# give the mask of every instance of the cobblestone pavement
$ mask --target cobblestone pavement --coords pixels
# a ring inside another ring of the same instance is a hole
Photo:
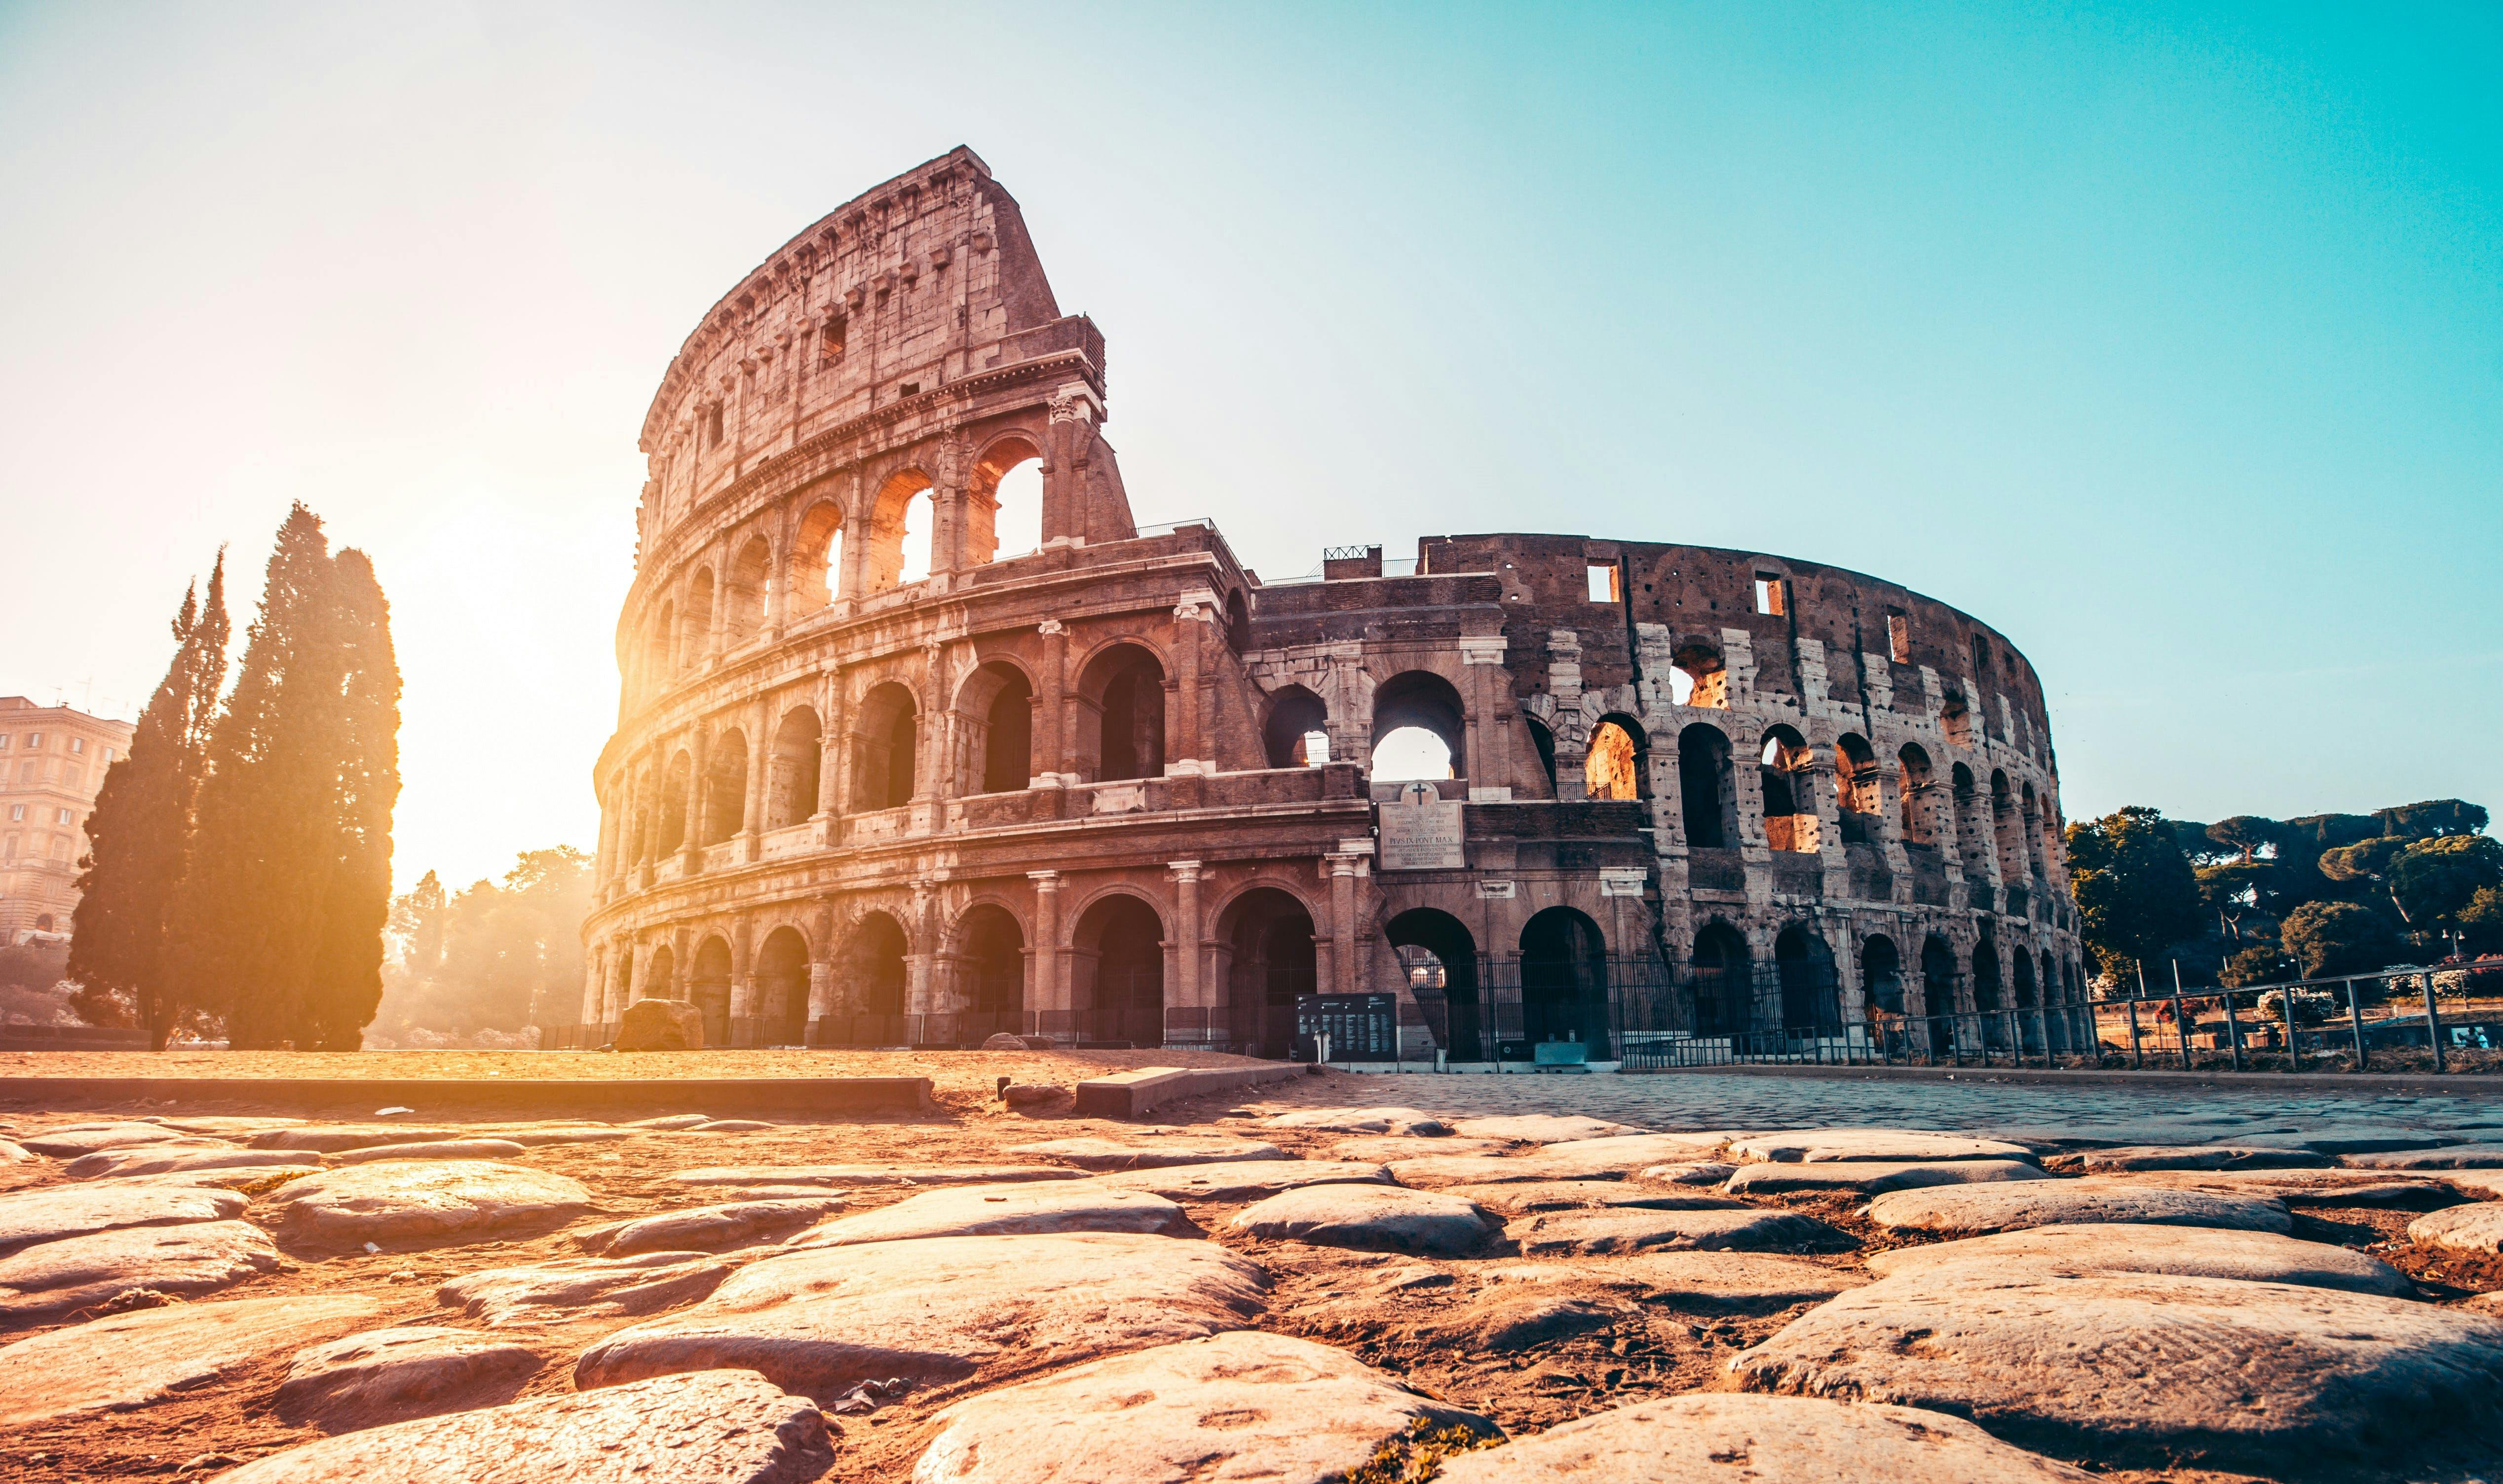
[[[1267,1088],[1253,1105],[1266,1109],[1365,1102],[1401,1105],[1454,1118],[1526,1113],[1581,1114],[1662,1130],[1878,1125],[1985,1133],[2034,1132],[2083,1142],[2207,1142],[2269,1132],[2318,1132],[2333,1128],[2465,1130],[2503,1129],[2503,1085],[2450,1094],[2319,1091],[2133,1082],[2093,1085],[2023,1082],[1979,1071],[1951,1079],[1895,1079],[1803,1073],[1776,1076],[1697,1071],[1640,1075],[1406,1075],[1331,1073]]]

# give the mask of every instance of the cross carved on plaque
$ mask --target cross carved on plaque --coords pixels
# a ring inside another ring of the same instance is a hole
[[[1418,780],[1406,784],[1401,791],[1403,802],[1413,805],[1423,805],[1436,802],[1439,798],[1439,793],[1429,781]]]

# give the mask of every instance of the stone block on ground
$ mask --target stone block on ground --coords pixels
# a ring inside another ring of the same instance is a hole
[[[2306,1149],[2261,1145],[2212,1144],[2209,1145],[2143,1145],[2088,1150],[2076,1157],[2077,1167],[2088,1172],[2180,1170],[2228,1170],[2298,1167],[2327,1165],[2328,1158]]]
[[[72,1161],[63,1171],[74,1180],[106,1179],[240,1169],[272,1171],[287,1168],[319,1168],[323,1163],[320,1156],[306,1152],[251,1150],[225,1146],[200,1148],[173,1145],[144,1145],[102,1151]]]
[[[1403,1337],[1416,1344],[1456,1349],[1468,1354],[1504,1353],[1607,1329],[1623,1322],[1641,1323],[1641,1309],[1634,1303],[1617,1295],[1574,1293],[1564,1285],[1512,1285],[1488,1288],[1463,1302],[1438,1310],[1407,1327]]]
[[[2503,1142],[2462,1144],[2416,1151],[2345,1154],[2341,1162],[2349,1167],[2382,1170],[2416,1170],[2503,1168]]]
[[[711,1294],[732,1271],[729,1263],[707,1254],[684,1252],[647,1252],[626,1257],[557,1259],[530,1265],[481,1270],[454,1278],[437,1288],[437,1302],[458,1308],[494,1329],[558,1323],[598,1316],[641,1315],[699,1300]]]
[[[1975,1264],[2003,1274],[2152,1273],[2291,1284],[2399,1297],[2412,1297],[2415,1288],[2405,1274],[2380,1259],[2348,1248],[2263,1231],[2200,1227],[2100,1225],[2044,1226],[1958,1240],[1898,1248],[1871,1254],[1865,1260],[1869,1272],[1884,1278]]]
[[[2326,1168],[2202,1171],[2143,1171],[2128,1177],[2133,1183],[2185,1190],[2201,1190],[2276,1198],[2288,1205],[2381,1205],[2440,1202],[2450,1198],[2451,1186],[2426,1174]]]
[[[2466,1198],[2480,1200],[2503,1200],[2503,1170],[2445,1170],[2435,1174],[2440,1183],[2453,1190]]]
[[[2087,1484],[2096,1476],[2001,1441],[1968,1421],[1908,1407],[1797,1398],[1699,1394],[1644,1401],[1569,1422],[1501,1447],[1463,1452],[1444,1462],[1437,1478],[1447,1484]]]
[[[1830,1300],[1737,1358],[1732,1371],[1745,1390],[1887,1400],[1969,1417],[1996,1433],[2070,1452],[2123,1457],[2160,1450],[2170,1461],[2276,1473],[2291,1466],[2318,1473],[2331,1458],[2395,1468],[2419,1444],[2452,1427],[2486,1427],[2503,1394],[2503,1322],[2410,1300],[2313,1287],[2164,1274],[1997,1275],[1973,1265],[1953,1265],[1884,1279]]]
[[[1273,1144],[1253,1140],[1158,1139],[1131,1142],[1092,1137],[1075,1137],[1011,1147],[1004,1153],[1020,1159],[1065,1164],[1094,1172],[1129,1171],[1176,1165],[1286,1160],[1292,1157]]]
[[[1476,1251],[1497,1231],[1497,1222],[1482,1207],[1467,1198],[1393,1186],[1359,1184],[1304,1187],[1272,1197],[1241,1211],[1227,1224],[1230,1231],[1258,1238],[1359,1249],[1455,1255]]]
[[[1649,1165],[1629,1172],[1626,1178],[1629,1180],[1664,1184],[1701,1186],[1721,1186],[1736,1173],[1738,1166],[1715,1161],[1697,1161]]]
[[[526,1146],[514,1141],[495,1138],[479,1138],[372,1146],[344,1152],[332,1157],[334,1164],[347,1165],[399,1160],[507,1160],[527,1153]]]
[[[1494,1427],[1481,1416],[1430,1400],[1339,1350],[1303,1339],[1252,1332],[1237,1332],[1119,1356],[956,1402],[938,1415],[939,1432],[913,1472],[914,1484],[1047,1484],[1083,1479],[1090,1484],[1179,1484],[1256,1478],[1266,1484],[1333,1484],[1363,1467],[1384,1444],[1423,1422],[1437,1428],[1459,1426],[1492,1435]]]
[[[874,1210],[826,1221],[792,1237],[784,1245],[798,1249],[929,1238],[1100,1231],[1172,1235],[1192,1234],[1195,1230],[1181,1206],[1154,1194],[1080,1181],[997,1187],[955,1187],[926,1192]]]
[[[351,1166],[301,1177],[269,1194],[265,1202],[285,1231],[326,1243],[438,1244],[485,1240],[494,1235],[559,1222],[590,1206],[591,1192],[567,1177],[513,1164],[465,1161],[397,1161]]]
[[[839,1165],[705,1167],[675,1172],[666,1177],[673,1183],[696,1187],[808,1187],[831,1188],[967,1184],[994,1184],[1084,1178],[1084,1172],[1067,1166],[975,1164],[951,1165]]]
[[[1828,1298],[1870,1281],[1855,1268],[1825,1265],[1800,1259],[1725,1250],[1647,1251],[1629,1256],[1560,1265],[1583,1280],[1638,1291],[1651,1301],[1685,1312],[1761,1312]]]
[[[1262,1305],[1266,1275],[1252,1260],[1206,1241],[1109,1233],[940,1238],[816,1249],[759,1260],[737,1272],[703,1304],[613,1333],[584,1352],[574,1373],[581,1388],[730,1366],[750,1368],[827,1405],[861,1381],[900,1378],[922,1383],[965,1380],[1004,1358],[1020,1370],[1070,1364],[1250,1327]]]
[[[277,1412],[290,1422],[338,1433],[508,1402],[544,1363],[536,1353],[512,1339],[445,1327],[416,1326],[364,1332],[312,1346],[296,1353],[274,1400]]]
[[[1744,1204],[1705,1188],[1641,1184],[1622,1181],[1575,1180],[1571,1181],[1536,1181],[1441,1188],[1441,1194],[1468,1199],[1508,1216],[1575,1209],[1633,1208],[1654,1209],[1739,1209]]]
[[[699,1050],[704,1046],[702,1011],[690,1002],[665,999],[643,999],[629,1003],[622,1015],[612,1043],[618,1052],[638,1052]]]
[[[399,1126],[389,1124],[346,1125],[304,1125],[255,1134],[249,1142],[256,1149],[291,1150],[328,1154],[377,1146],[460,1139],[473,1136],[472,1130],[457,1127]]]
[[[1925,1163],[1962,1159],[2030,1160],[2034,1152],[2024,1144],[1930,1130],[1879,1129],[1823,1129],[1737,1134],[1729,1140],[1730,1153],[1752,1163],[1804,1163],[1844,1160],[1868,1160]]]
[[[1790,1248],[1847,1245],[1847,1236],[1822,1222],[1789,1211],[1744,1206],[1727,1210],[1587,1210],[1559,1212],[1521,1218],[1506,1229],[1524,1256],[1588,1256],[1650,1251]]]
[[[130,1312],[50,1331],[0,1348],[0,1373],[10,1380],[0,1391],[0,1429],[22,1428],[93,1413],[141,1408],[175,1391],[192,1390],[265,1356],[281,1355],[362,1326],[381,1308],[377,1300],[360,1296],[298,1296],[178,1304]]]
[[[1451,1132],[1447,1123],[1413,1108],[1393,1107],[1304,1109],[1278,1115],[1264,1121],[1267,1128],[1354,1134],[1386,1134],[1434,1136]]]
[[[1550,1144],[1517,1157],[1519,1162],[1539,1172],[1538,1177],[1560,1179],[1627,1178],[1649,1166],[1704,1162],[1712,1158],[1720,1143],[1714,1136],[1671,1133],[1642,1133],[1579,1139]]]
[[[1097,1176],[1092,1182],[1122,1189],[1144,1191],[1176,1201],[1227,1202],[1258,1199],[1287,1190],[1316,1185],[1390,1183],[1389,1170],[1379,1164],[1338,1161],[1263,1160],[1206,1164],[1188,1164]]]
[[[245,1221],[216,1221],[168,1226],[114,1229],[26,1247],[0,1261],[0,1324],[17,1325],[89,1309],[128,1291],[145,1290],[185,1298],[217,1291],[281,1266],[281,1256],[266,1234]]]
[[[1646,1132],[1629,1125],[1580,1116],[1530,1114],[1475,1118],[1457,1121],[1452,1126],[1453,1132],[1460,1137],[1504,1142],[1524,1142],[1543,1144]]]
[[[1013,1108],[1030,1108],[1054,1103],[1070,1096],[1067,1090],[1055,1084],[1032,1083],[1012,1083],[999,1092],[1000,1100]]]
[[[1395,1161],[1420,1158],[1498,1155],[1508,1147],[1498,1140],[1411,1135],[1372,1135],[1341,1139],[1331,1147],[1331,1153],[1339,1160],[1388,1164]]]
[[[2412,1222],[2406,1231],[2411,1241],[2418,1245],[2455,1253],[2491,1254],[2503,1253],[2503,1202],[2476,1202],[2434,1211]]]
[[[1755,1195],[1819,1191],[1852,1191],[1873,1194],[1934,1186],[2042,1180],[2050,1177],[2034,1164],[2008,1160],[1972,1159],[1919,1163],[1850,1160],[1749,1164],[1733,1172],[1726,1184],[1730,1192]]]
[[[569,1233],[573,1244],[594,1255],[620,1256],[658,1251],[717,1251],[780,1239],[847,1205],[842,1197],[819,1194],[806,1197],[721,1203],[630,1219]]]
[[[0,1138],[0,1164],[30,1164],[38,1158],[20,1145],[10,1139]]]
[[[2111,1178],[2090,1177],[2082,1179],[1921,1188],[1877,1196],[1869,1206],[1870,1220],[1892,1229],[1969,1234],[2059,1224],[2185,1225],[2286,1232],[2292,1223],[2282,1203],[2271,1197],[2181,1190]]]
[[[798,1484],[820,1477],[834,1461],[825,1422],[817,1407],[743,1370],[721,1370],[578,1393],[558,1395],[342,1433],[261,1459],[219,1476],[220,1484],[428,1484],[454,1480],[499,1484]]]
[[[663,1131],[684,1130],[713,1121],[710,1115],[695,1113],[659,1116],[632,1121],[619,1126],[628,1129]]]
[[[74,1159],[103,1150],[164,1143],[199,1145],[208,1142],[198,1136],[160,1125],[141,1122],[126,1122],[67,1127],[21,1135],[16,1141],[31,1153],[53,1158]]]
[[[116,1229],[229,1220],[241,1215],[249,1202],[242,1196],[223,1190],[180,1184],[114,1183],[66,1187],[55,1186],[0,1195],[0,1255],[34,1244]]]

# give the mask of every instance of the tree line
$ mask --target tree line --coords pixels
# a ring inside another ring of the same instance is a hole
[[[592,859],[577,849],[563,846],[522,853],[500,882],[483,879],[457,893],[446,890],[433,870],[391,903],[390,933],[394,948],[384,968],[384,995],[372,1029],[377,1035],[404,1045],[424,1031],[467,1041],[483,1032],[518,1032],[530,1025],[567,1022],[584,987],[584,955],[579,928],[593,902]]]
[[[188,589],[173,624],[176,656],[138,722],[128,753],[109,768],[88,820],[67,973],[81,985],[72,1004],[90,1024],[143,1026],[158,1050],[178,1029],[224,1035],[232,1047],[356,1050],[378,1003],[390,886],[392,814],[400,788],[396,742],[401,686],[391,638],[389,607],[366,555],[350,547],[331,553],[320,520],[299,502],[279,527],[261,600],[229,689],[223,551],[212,568],[204,601]]]
[[[2503,843],[2486,834],[2487,809],[2459,799],[2438,799],[2357,814],[2322,814],[2283,820],[2243,815],[2212,824],[2169,819],[2153,808],[2136,807],[2069,826],[2068,856],[2082,938],[2105,973],[2114,978],[2177,962],[2186,982],[2236,987],[2352,974],[2503,950]]]

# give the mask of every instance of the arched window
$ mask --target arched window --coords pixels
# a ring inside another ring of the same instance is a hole
[[[899,683],[887,682],[874,687],[864,698],[856,717],[857,760],[855,764],[853,809],[858,812],[894,808],[909,803],[915,793],[917,715],[912,693]]]
[[[676,649],[679,637],[679,627],[675,603],[669,602],[663,605],[648,636],[645,650],[646,679],[653,683],[664,681],[675,673],[678,664]]]
[[[1274,769],[1317,765],[1329,760],[1325,704],[1312,691],[1300,686],[1286,686],[1270,695],[1268,717],[1262,728],[1267,764]]]
[[[2003,770],[1994,769],[1990,777],[1990,798],[1992,835],[1997,851],[2001,876],[2004,882],[2011,886],[2021,886],[2027,875],[2024,825],[2006,776]]]
[[[1814,853],[1821,849],[1820,821],[1814,806],[1811,754],[1798,730],[1782,724],[1766,732],[1760,759],[1765,828],[1769,847],[1779,851]]]
[[[1520,941],[1524,1033],[1532,1045],[1553,1041],[1579,1041],[1592,1048],[1587,1055],[1596,1061],[1607,1057],[1607,984],[1604,940],[1596,925],[1581,912],[1565,907],[1551,907],[1537,913],[1526,924]]]
[[[932,484],[928,476],[917,469],[906,469],[888,477],[873,504],[869,531],[870,547],[864,572],[868,593],[874,594],[926,579],[932,571],[935,516]]]
[[[1877,760],[1868,740],[1856,734],[1845,734],[1837,740],[1835,753],[1838,822],[1844,843],[1875,844],[1880,839],[1882,795]]]
[[[690,583],[681,625],[677,660],[674,668],[682,672],[701,663],[708,657],[714,602],[715,584],[711,570],[707,568],[698,572]]]
[[[789,569],[790,613],[794,617],[817,611],[841,594],[841,568],[843,534],[841,508],[831,500],[822,500],[809,507],[801,522]]]
[[[2020,949],[2012,955],[2014,1005],[2018,1010],[2029,1010],[2035,1007],[2037,995],[2036,971],[2033,959],[2029,953]]]
[[[1016,1033],[1024,1007],[1024,947],[1022,931],[1015,919],[1002,907],[987,902],[970,909],[958,922],[956,936],[959,1001],[963,1008],[980,1018],[975,1028],[986,1035],[1002,1031]],[[976,1038],[969,1035],[960,1037],[970,1043]]]
[[[1594,800],[1629,801],[1648,797],[1647,752],[1640,724],[1629,718],[1612,716],[1601,721],[1592,734],[1585,764],[1587,797]]]
[[[1456,688],[1445,678],[1429,671],[1408,671],[1382,683],[1374,694],[1371,777],[1380,781],[1465,777],[1465,711]]]
[[[746,542],[731,567],[724,594],[727,648],[735,648],[763,634],[767,621],[771,565],[770,546],[761,535]]]
[[[1931,811],[1935,805],[1933,769],[1926,752],[1914,744],[1907,744],[1899,752],[1902,835],[1906,846],[1930,847],[1936,842]]]
[[[2038,850],[2042,838],[2036,793],[2029,782],[2022,785],[2020,793],[2020,809],[2019,853],[2028,875],[2039,885],[2045,876],[2044,858]]]
[[[908,984],[909,936],[893,917],[883,912],[867,912],[844,940],[835,962],[838,993],[850,1011],[840,1036],[850,1044],[891,1045],[902,1039]]]
[[[1730,743],[1726,735],[1716,727],[1697,723],[1680,731],[1678,753],[1681,812],[1688,847],[1717,850],[1734,845],[1736,826],[1735,799]]]
[[[770,932],[759,951],[755,969],[759,1041],[768,1045],[796,1046],[806,1044],[808,1014],[809,966],[806,944],[796,928],[786,926]]]
[[[1552,729],[1541,720],[1525,712],[1523,715],[1526,730],[1547,785],[1546,796],[1551,799],[1556,795],[1557,774],[1556,745]]]
[[[1231,950],[1225,983],[1238,1050],[1249,1055],[1283,1057],[1291,1055],[1297,997],[1317,991],[1317,957],[1314,922],[1301,900],[1282,890],[1264,887],[1250,891],[1228,905],[1217,923],[1217,939]]]
[[[1718,650],[1703,644],[1696,643],[1679,647],[1673,656],[1670,679],[1673,704],[1723,709],[1728,707],[1728,678],[1722,655]]]
[[[664,774],[658,822],[657,853],[663,857],[678,852],[685,844],[689,791],[692,786],[692,758],[682,749],[672,758]]]
[[[637,998],[666,998],[670,996],[674,987],[674,961],[670,948],[664,944],[653,951]]]
[[[967,511],[967,560],[976,564],[1032,555],[1042,543],[1042,470],[1040,451],[1023,437],[1011,437],[990,445],[975,467],[970,485]]]
[[[1944,694],[1939,715],[1939,723],[1944,739],[1954,747],[1970,752],[1973,745],[1972,714],[1965,697],[1951,690]]]
[[[1892,939],[1883,935],[1872,935],[1863,943],[1859,954],[1866,1011],[1869,1014],[1901,1015],[1904,1008],[1900,954]]]
[[[1695,981],[1697,1035],[1738,1035],[1752,1029],[1753,981],[1750,955],[1744,937],[1728,923],[1715,919],[1697,932],[1692,959]]]
[[[1114,895],[1098,900],[1081,915],[1073,933],[1074,963],[1073,986],[1092,1017],[1098,1038],[1147,1046],[1162,1045],[1164,1002],[1162,923],[1156,911],[1138,896]]]
[[[728,942],[718,935],[707,936],[698,949],[691,970],[688,998],[702,1015],[703,1045],[714,1047],[731,1045],[730,1003],[732,958]]]
[[[1923,1014],[1935,1017],[1954,1013],[1957,1008],[1956,983],[1957,965],[1954,951],[1943,937],[1933,933],[1925,939],[1922,951]]]
[[[707,846],[728,841],[743,828],[748,769],[747,743],[741,731],[730,730],[713,739],[708,763],[703,812],[703,832],[699,843]]]
[[[1165,760],[1165,697],[1163,666],[1154,654],[1141,645],[1117,644],[1095,657],[1080,675],[1078,690],[1080,716],[1078,749],[1080,773],[1098,782],[1163,776]]]
[[[1468,1063],[1487,1060],[1478,979],[1478,952],[1472,934],[1457,918],[1435,909],[1419,908],[1400,913],[1386,925],[1385,935],[1408,974],[1421,1008],[1451,1062]]]
[[[1241,590],[1228,594],[1226,606],[1226,634],[1229,645],[1238,655],[1251,649],[1250,612],[1247,600]]]
[[[956,708],[965,751],[960,772],[963,792],[976,793],[1019,792],[1029,788],[1035,773],[1032,757],[1033,691],[1023,672],[1007,661],[993,660],[982,664],[968,678],[958,696]]]
[[[1830,951],[1821,936],[1801,925],[1793,924],[1775,939],[1775,960],[1781,992],[1784,1029],[1795,1032],[1811,1031],[1835,1024],[1839,1019],[1834,973]]]
[[[765,828],[779,828],[804,823],[817,812],[822,752],[820,720],[809,707],[798,707],[785,714],[774,734],[767,781]]]
[[[1976,943],[1972,955],[1972,967],[1974,1010],[1985,1013],[1996,1012],[2002,1008],[2000,961],[1995,943],[1986,935]]]
[[[1972,771],[1960,761],[1950,767],[1950,789],[1956,826],[1959,862],[1969,885],[1976,894],[1976,906],[1988,909],[1987,863],[1991,848],[1984,810]]]

